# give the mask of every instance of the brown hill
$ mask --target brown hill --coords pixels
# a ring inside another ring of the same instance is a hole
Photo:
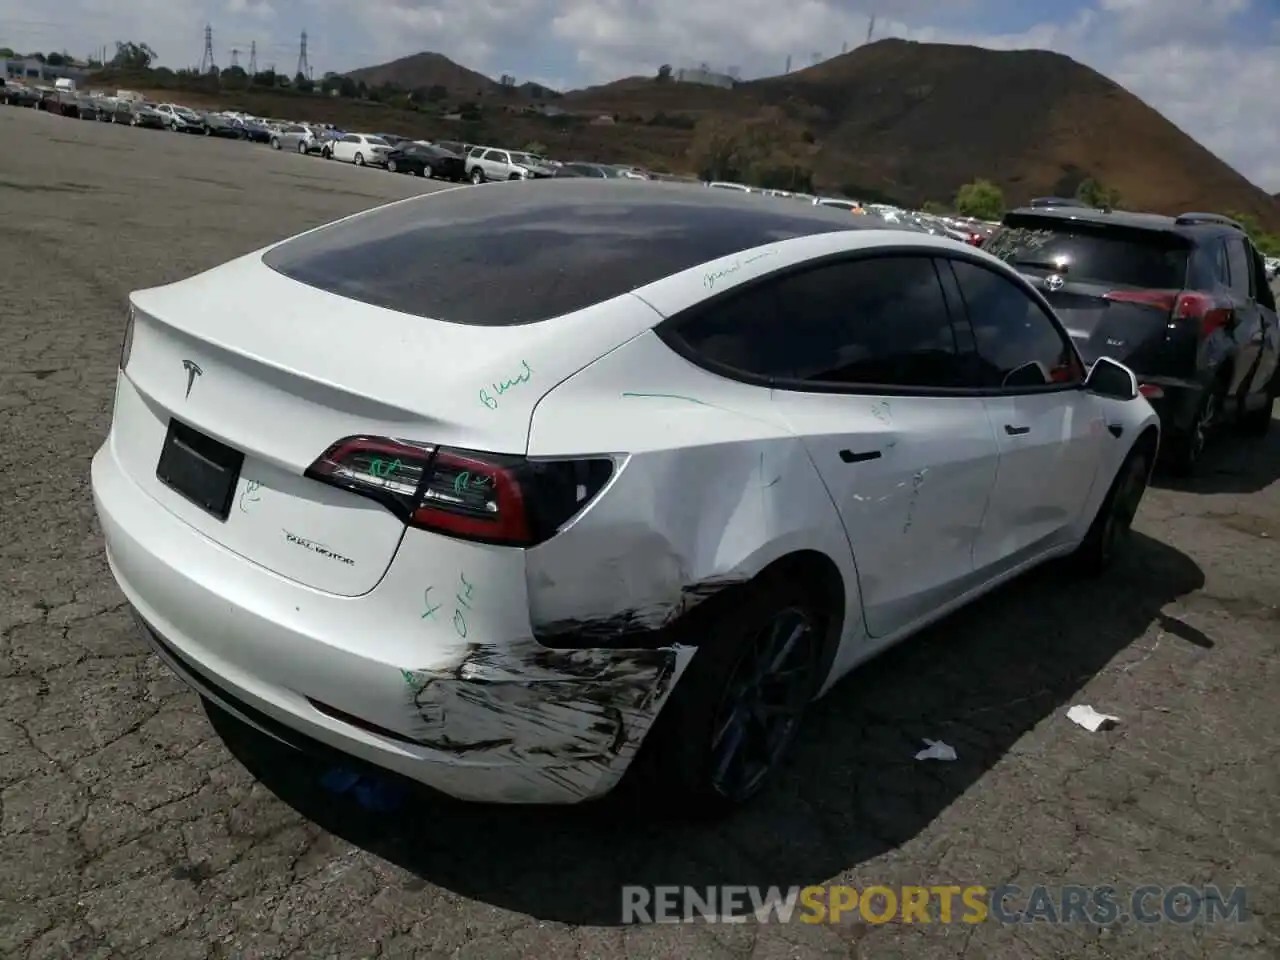
[[[859,185],[915,203],[951,198],[962,184],[983,176],[1001,186],[1011,204],[1044,194],[1070,194],[1088,176],[1119,191],[1126,206],[1174,214],[1197,208],[1249,212],[1272,229],[1280,228],[1280,204],[1154,110],[1113,81],[1063,55],[1044,51],[996,51],[966,46],[917,43],[892,39],[871,44],[796,73],[742,84],[732,91],[634,78],[565,94],[563,105],[627,115],[680,111],[694,116],[747,115],[773,105],[808,127],[819,147],[811,157],[819,183]]]
[[[798,167],[812,170],[815,189],[906,202],[949,201],[963,184],[982,177],[999,184],[1009,205],[1047,194],[1070,194],[1088,177],[1120,192],[1123,207],[1169,213],[1197,210],[1238,211],[1252,215],[1265,230],[1280,233],[1280,200],[1258,188],[1142,101],[1102,75],[1062,55],[1043,51],[995,51],[972,47],[883,40],[792,74],[737,85],[730,90],[635,76],[562,95],[530,86],[505,87],[436,53],[423,53],[349,74],[375,88],[387,82],[403,91],[445,87],[447,101],[416,110],[404,96],[386,98],[387,104],[284,92],[242,91],[181,87],[204,105],[235,104],[257,113],[334,123],[341,127],[520,146],[537,143],[559,158],[635,163],[673,172],[698,172],[710,149],[739,158],[755,154],[770,169]],[[481,115],[459,123],[450,111],[468,102],[482,103]]]
[[[408,91],[429,89],[434,86],[444,87],[455,98],[480,98],[498,93],[501,85],[491,78],[456,63],[443,55],[432,52],[423,52],[382,64],[350,71],[347,75],[354,81],[364,81],[369,87],[378,87],[387,84]]]

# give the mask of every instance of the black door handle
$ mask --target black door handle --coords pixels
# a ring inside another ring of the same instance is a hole
[[[1030,427],[1026,426],[1016,426],[1007,424],[1003,427],[1007,435],[1014,436],[1018,436],[1025,435],[1030,433]]]
[[[854,452],[847,449],[842,449],[839,454],[842,461],[849,464],[865,462],[879,459],[882,455],[881,451]]]

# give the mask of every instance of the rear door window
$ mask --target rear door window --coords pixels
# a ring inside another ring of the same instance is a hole
[[[983,249],[1029,275],[1062,274],[1067,281],[1156,289],[1182,289],[1186,283],[1189,249],[1187,242],[1177,235],[1155,230],[1128,229],[1066,221],[1047,217],[1011,217]]]
[[[960,363],[952,321],[931,257],[878,257],[834,264],[786,276],[727,299],[677,327],[674,335],[693,353],[719,367],[756,377],[863,389],[873,387],[929,389],[970,386]]]
[[[1228,239],[1225,244],[1226,248],[1230,278],[1230,288],[1234,294],[1242,298],[1247,298],[1251,296],[1250,256],[1247,250],[1246,242],[1242,237]]]

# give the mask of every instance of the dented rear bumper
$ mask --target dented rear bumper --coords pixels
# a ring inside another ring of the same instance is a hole
[[[639,650],[550,650],[531,640],[442,643],[422,636],[418,610],[401,611],[406,623],[419,625],[419,632],[390,628],[396,606],[377,601],[378,591],[359,598],[327,596],[265,570],[226,549],[155,505],[147,493],[122,471],[108,443],[93,459],[93,491],[112,573],[137,614],[152,649],[189,685],[249,725],[298,749],[327,751],[398,773],[460,799],[504,803],[574,803],[604,794],[617,784],[694,652],[686,647]],[[378,590],[402,587],[391,573]]]

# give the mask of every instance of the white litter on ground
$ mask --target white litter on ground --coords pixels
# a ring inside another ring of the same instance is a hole
[[[924,742],[928,745],[926,749],[919,751],[915,756],[915,760],[929,760],[954,761],[959,757],[954,748],[941,741],[937,741],[924,738]]]
[[[1067,718],[1091,732],[1108,729],[1120,722],[1120,717],[1099,713],[1090,706],[1086,705],[1073,705],[1067,712]]]

